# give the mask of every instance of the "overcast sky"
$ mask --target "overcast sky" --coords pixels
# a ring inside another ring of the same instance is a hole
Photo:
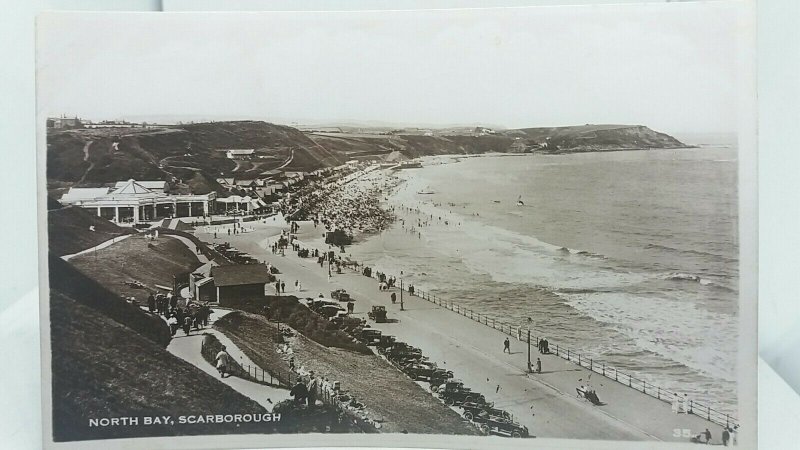
[[[569,8],[565,7],[363,13],[79,14],[42,16],[38,23],[38,95],[42,114],[54,115],[64,113],[96,120],[123,118],[225,119],[252,118],[282,123],[381,122],[400,124],[484,124],[511,127],[553,126],[592,123],[642,124],[667,133],[735,131],[737,122],[737,26],[734,11],[723,5],[680,4]]]

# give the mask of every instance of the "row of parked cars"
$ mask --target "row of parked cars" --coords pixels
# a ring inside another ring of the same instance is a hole
[[[427,382],[432,393],[447,405],[460,408],[464,417],[476,425],[483,433],[518,438],[529,437],[528,428],[516,422],[508,412],[496,408],[480,393],[473,391],[462,382],[455,379],[452,371],[441,368],[422,354],[421,349],[397,340],[394,336],[384,335],[379,329],[363,328],[357,338],[367,345],[372,346],[389,361],[414,380]]]
[[[529,437],[528,428],[516,422],[508,412],[497,408],[480,393],[473,391],[462,382],[455,379],[452,371],[439,367],[424,356],[421,349],[398,340],[393,336],[384,334],[379,330],[370,327],[365,320],[349,316],[339,303],[353,300],[345,291],[338,290],[331,293],[331,299],[319,298],[306,298],[308,308],[330,319],[340,329],[347,332],[366,345],[371,347],[415,381],[427,382],[432,393],[448,406],[460,408],[464,417],[478,427],[483,433],[518,438]],[[377,322],[386,321],[385,307],[376,307],[369,313],[369,318]]]

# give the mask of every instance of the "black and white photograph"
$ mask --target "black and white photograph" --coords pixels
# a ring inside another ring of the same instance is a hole
[[[752,19],[741,1],[718,2],[428,10],[238,13],[44,13],[37,18],[37,89],[44,445],[49,448],[199,448],[335,446],[462,448],[680,448],[694,444],[754,448],[756,433],[755,163]]]

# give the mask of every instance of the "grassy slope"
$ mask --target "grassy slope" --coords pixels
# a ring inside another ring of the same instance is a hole
[[[50,253],[49,262],[49,274],[50,288],[79,301],[84,305],[93,309],[113,320],[128,327],[162,347],[166,347],[170,341],[170,334],[167,326],[161,318],[144,312],[137,306],[127,302],[101,284],[82,273],[70,264]]]
[[[66,207],[58,209],[48,210],[49,251],[60,256],[76,253],[99,244],[120,235],[131,233],[132,230],[119,227],[107,220],[98,217],[90,211],[79,207]],[[94,232],[89,229],[92,224],[95,228]]]
[[[78,256],[70,260],[74,266],[118,295],[127,297],[134,296],[138,302],[143,302],[147,296],[147,290],[136,289],[126,285],[125,281],[137,280],[143,283],[150,289],[155,290],[155,285],[172,286],[173,277],[192,271],[201,265],[192,251],[177,239],[164,236],[153,242],[148,241],[142,236],[136,235],[97,251]]]
[[[336,348],[325,347],[300,335],[288,338],[298,367],[303,366],[333,380],[341,381],[342,388],[348,391],[367,406],[368,410],[385,418],[382,431],[392,433],[400,432],[438,434],[477,434],[472,426],[466,423],[460,416],[437,400],[401,372],[381,358],[373,354],[366,355]],[[232,313],[214,324],[223,331],[256,363],[268,369],[274,364],[283,369],[286,365],[275,352],[274,326],[258,315],[239,313]]]
[[[51,330],[53,385],[53,415],[54,439],[60,441],[126,437],[221,433],[271,432],[270,425],[237,427],[229,425],[140,426],[88,428],[88,418],[171,415],[265,412],[261,406],[177,357],[125,326],[53,289],[51,293]]]

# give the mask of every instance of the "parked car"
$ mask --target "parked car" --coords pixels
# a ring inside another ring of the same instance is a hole
[[[462,388],[460,389],[448,390],[442,389],[438,391],[438,396],[449,406],[459,406],[465,403],[485,403],[485,398],[482,394],[472,391],[468,388]]]
[[[352,301],[352,299],[350,295],[343,289],[336,289],[338,290],[331,291],[331,298],[332,298],[341,302]]]
[[[368,345],[375,345],[376,343],[380,342],[382,334],[380,330],[368,328],[362,330],[361,335],[361,341]]]
[[[482,423],[486,422],[491,418],[498,418],[508,420],[512,420],[511,415],[506,411],[500,409],[494,408],[492,404],[484,403],[484,404],[472,402],[466,402],[461,405],[461,407],[464,411],[464,417],[468,420],[478,423]]]
[[[516,438],[529,437],[529,432],[527,427],[523,426],[516,422],[501,418],[491,417],[485,422],[480,424],[480,429],[485,434],[492,434]]]
[[[385,323],[387,320],[387,314],[385,306],[380,305],[372,306],[372,310],[368,312],[368,317],[373,320],[377,323]]]
[[[435,376],[445,376],[451,379],[453,375],[452,371],[447,371],[443,369],[439,369],[435,363],[424,361],[418,361],[406,365],[402,368],[403,372],[410,376],[413,379],[417,379],[426,381],[430,381],[431,378]]]

